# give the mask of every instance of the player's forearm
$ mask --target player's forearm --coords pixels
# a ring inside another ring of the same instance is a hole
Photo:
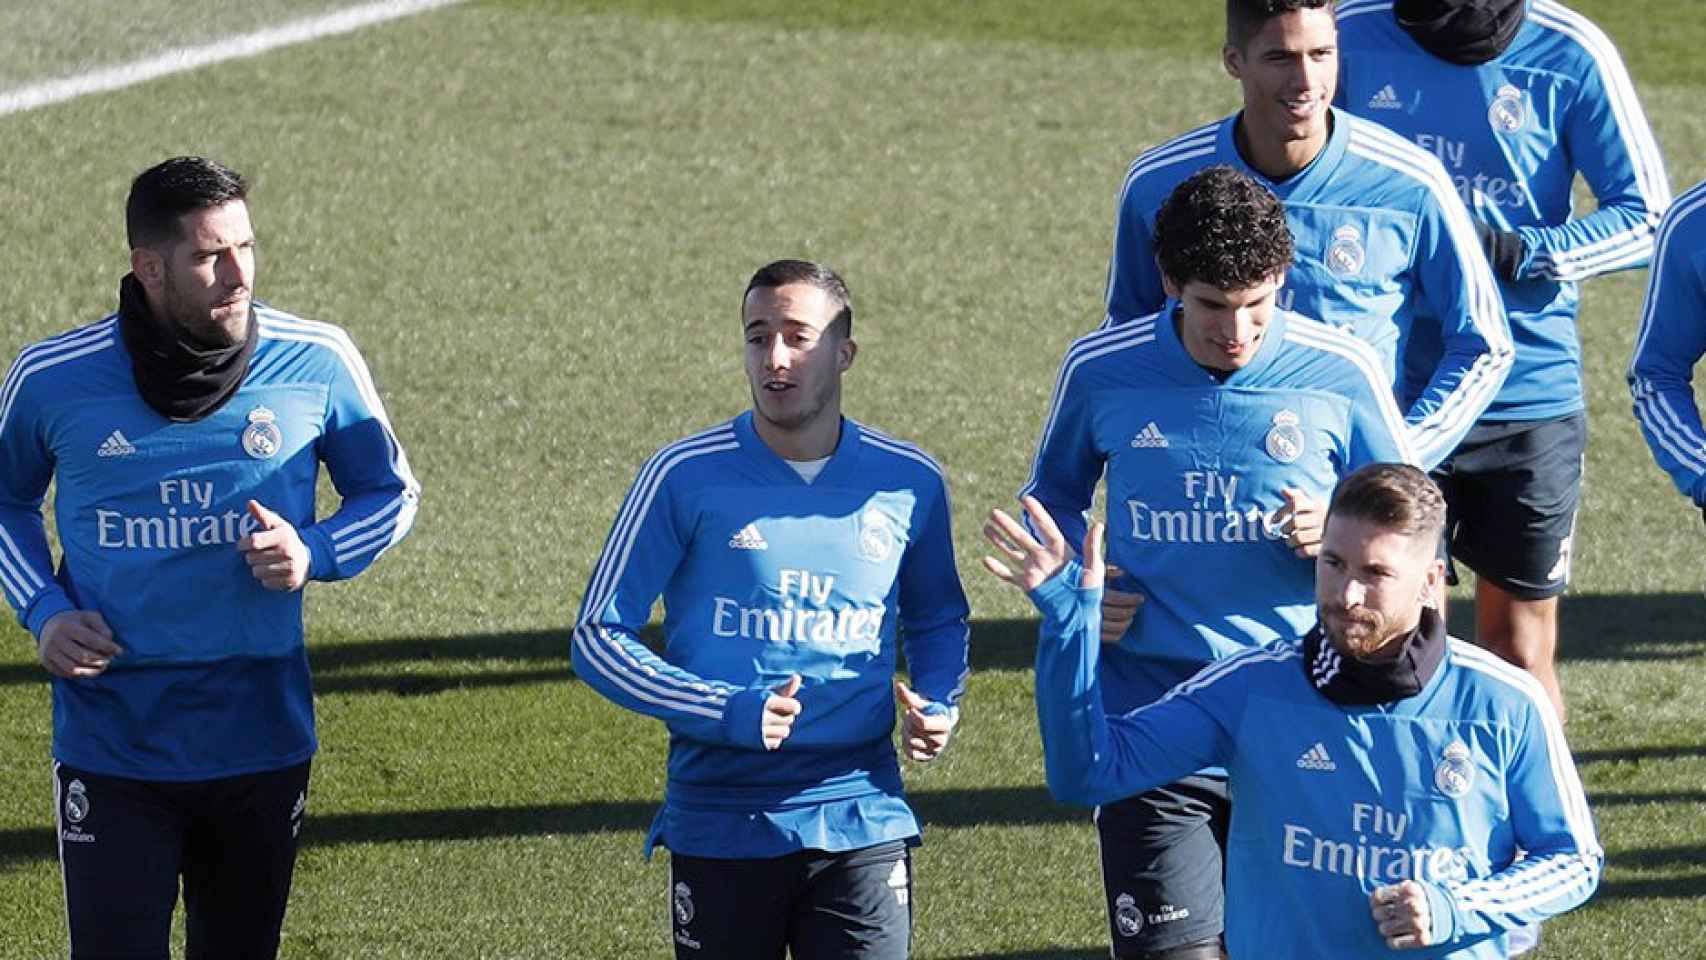
[[[1507,338],[1494,345],[1478,335],[1466,334],[1449,343],[1434,376],[1405,415],[1409,446],[1421,469],[1431,469],[1451,453],[1492,402],[1509,374],[1514,358]]]
[[[1532,851],[1508,868],[1477,880],[1430,889],[1430,905],[1435,911],[1435,930],[1442,944],[1496,934],[1547,919],[1579,906],[1595,892],[1600,880],[1602,864],[1600,855],[1568,849],[1548,854]]]
[[[933,624],[902,624],[904,644],[913,689],[924,698],[956,711],[969,674],[969,629],[962,615]]]
[[[365,570],[385,551],[403,539],[412,528],[418,502],[418,488],[395,485],[346,497],[336,512],[319,522],[297,531],[310,553],[310,580],[332,581],[350,578]]]
[[[770,691],[760,686],[744,688],[698,676],[673,666],[652,652],[625,626],[586,621],[575,628],[571,641],[571,662],[577,678],[618,706],[665,721],[677,733],[699,741],[763,749],[758,715]]]
[[[1656,463],[1670,475],[1677,489],[1696,503],[1706,502],[1706,435],[1690,384],[1686,380],[1680,383],[1649,380],[1636,377],[1631,384],[1634,414]]]
[[[35,507],[11,503],[0,503],[0,586],[16,612],[19,623],[36,636],[49,618],[76,607],[54,577],[50,549],[38,503]]]
[[[1645,200],[1638,197],[1616,204],[1604,206],[1590,215],[1558,225],[1545,227],[1520,226],[1515,232],[1522,241],[1525,252],[1518,274],[1523,278],[1567,282],[1580,281],[1598,275],[1645,266],[1651,258],[1660,211],[1651,208]]]

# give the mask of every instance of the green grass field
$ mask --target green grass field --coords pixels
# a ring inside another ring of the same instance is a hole
[[[251,174],[262,255],[259,296],[292,312],[345,325],[364,349],[426,492],[413,537],[357,582],[310,588],[310,626],[322,744],[283,950],[284,957],[667,957],[666,857],[642,861],[639,842],[662,787],[662,726],[610,707],[569,674],[566,628],[609,523],[638,466],[654,447],[744,409],[736,305],[749,272],[779,255],[821,258],[846,273],[859,304],[860,362],[848,378],[847,412],[929,447],[952,471],[960,561],[974,609],[973,679],[957,741],[942,762],[907,773],[928,834],[916,861],[918,957],[1087,958],[1106,955],[1094,842],[1086,815],[1047,798],[1031,697],[1029,607],[978,569],[980,516],[1021,485],[1061,351],[1098,319],[1116,187],[1136,151],[1233,108],[1237,87],[1218,70],[1218,5],[1199,0],[784,3],[780,0],[519,0],[473,4],[1,119],[0,355],[110,311],[126,257],[120,212],[130,177],[168,154],[204,152]],[[1563,657],[1573,743],[1610,858],[1598,897],[1548,927],[1543,958],[1706,957],[1706,608],[1701,523],[1652,464],[1630,416],[1623,378],[1645,272],[1590,283],[1583,318],[1593,435],[1574,589],[1564,605]],[[51,821],[48,688],[24,632],[8,624],[0,641],[0,960],[64,955],[65,935]],[[270,0],[248,14],[174,25],[176,4],[60,1],[0,15],[0,87],[9,87],[332,7],[330,2]],[[1706,81],[1692,60],[1706,42],[1694,0],[1577,0],[1624,49],[1678,189],[1706,177]]]

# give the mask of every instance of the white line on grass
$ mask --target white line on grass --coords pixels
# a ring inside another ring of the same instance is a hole
[[[0,92],[0,116],[31,110],[89,94],[111,92],[158,78],[230,60],[255,56],[277,48],[310,41],[458,3],[463,0],[381,0],[197,46],[179,47],[148,58]]]

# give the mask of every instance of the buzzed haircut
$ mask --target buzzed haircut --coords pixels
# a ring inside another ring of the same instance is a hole
[[[180,218],[188,213],[246,199],[249,185],[241,175],[216,161],[193,155],[169,159],[140,173],[132,183],[126,205],[127,239],[132,250],[174,243],[180,236]]]
[[[1327,517],[1344,516],[1359,518],[1386,530],[1410,537],[1422,536],[1435,543],[1443,533],[1446,521],[1446,504],[1441,491],[1425,473],[1413,466],[1396,462],[1365,465],[1342,479],[1333,491]]]
[[[1271,191],[1228,165],[1213,165],[1198,172],[1177,186],[1158,211],[1154,232],[1156,256],[1163,274],[1181,288],[1195,280],[1223,291],[1249,290],[1284,274],[1294,261],[1294,243],[1281,202]]]
[[[792,284],[806,284],[822,290],[838,308],[827,330],[844,339],[852,336],[853,307],[848,289],[841,277],[832,269],[816,262],[793,259],[780,259],[763,266],[752,276],[742,296],[742,304],[753,289],[770,289]]]
[[[1335,6],[1335,0],[1227,0],[1226,11],[1226,43],[1242,51],[1253,36],[1272,18],[1299,10],[1326,8],[1331,14]]]

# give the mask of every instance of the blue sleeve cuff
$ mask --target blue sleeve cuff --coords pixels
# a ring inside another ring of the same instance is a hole
[[[765,704],[772,691],[767,685],[743,690],[731,695],[726,702],[720,730],[722,741],[737,747],[759,750],[765,750],[762,733],[761,716]]]
[[[329,536],[317,525],[316,525],[298,529],[298,535],[308,550],[310,555],[309,580],[326,581],[336,579],[337,572],[334,553]]]
[[[1434,945],[1448,943],[1455,939],[1457,927],[1453,898],[1446,889],[1435,883],[1423,882],[1428,900],[1430,923],[1430,943]]]
[[[39,644],[41,631],[47,621],[58,614],[77,609],[63,590],[52,584],[31,605],[24,616],[19,619]]]

